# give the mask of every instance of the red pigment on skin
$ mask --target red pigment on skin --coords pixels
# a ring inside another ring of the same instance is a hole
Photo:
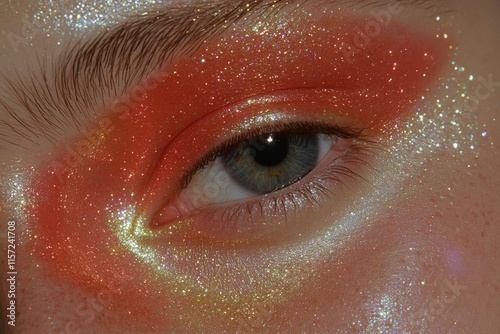
[[[379,136],[387,124],[404,119],[403,115],[435,79],[448,49],[448,42],[394,23],[386,27],[366,45],[353,54],[346,51],[346,43],[351,44],[358,26],[364,26],[367,19],[352,20],[340,18],[316,21],[298,20],[267,34],[259,34],[249,29],[226,38],[222,37],[203,47],[192,56],[182,58],[165,68],[162,82],[146,94],[144,100],[129,112],[109,114],[110,126],[105,136],[77,162],[71,164],[69,171],[54,171],[54,161],[66,166],[67,150],[61,150],[48,164],[40,166],[38,176],[31,185],[34,205],[31,209],[33,233],[37,235],[35,253],[47,263],[56,282],[70,283],[92,294],[105,288],[113,294],[111,309],[118,314],[123,314],[125,323],[139,323],[142,318],[147,327],[161,323],[172,300],[174,281],[165,279],[168,274],[154,272],[135,254],[125,248],[110,222],[117,221],[117,212],[141,201],[141,191],[146,191],[145,204],[175,196],[171,191],[182,174],[223,135],[218,131],[241,121],[243,115],[250,116],[262,109],[278,105],[253,105],[241,112],[219,117],[226,107],[244,102],[249,98],[281,92],[286,98],[287,92],[302,92],[305,102],[321,102],[322,107]],[[318,114],[317,108],[303,108],[304,117]],[[83,136],[75,142],[71,149],[88,140]],[[284,103],[290,107],[296,103],[292,100]]]

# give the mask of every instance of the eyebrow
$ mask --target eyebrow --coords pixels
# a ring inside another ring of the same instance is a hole
[[[126,21],[90,39],[73,43],[51,62],[47,63],[38,57],[38,71],[32,71],[27,78],[20,75],[14,78],[3,77],[4,89],[0,91],[0,108],[5,109],[8,119],[0,119],[0,149],[8,149],[24,147],[27,142],[38,146],[44,139],[53,144],[70,129],[83,130],[86,124],[93,120],[109,101],[125,95],[129,89],[162,68],[176,57],[194,52],[205,42],[217,36],[251,13],[271,14],[286,6],[295,5],[299,6],[307,0],[223,0],[215,4],[197,3],[178,6],[168,5],[163,11],[137,16],[129,17]],[[398,2],[421,6],[427,10],[434,10],[434,1],[428,0],[323,0],[324,2],[349,4],[361,7],[370,6],[376,7]],[[20,108],[26,112],[20,113]]]

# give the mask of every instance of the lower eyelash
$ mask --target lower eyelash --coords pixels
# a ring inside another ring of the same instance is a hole
[[[310,209],[320,205],[324,201],[338,194],[335,189],[339,184],[348,187],[347,179],[368,182],[363,176],[364,172],[358,172],[354,169],[361,167],[373,168],[369,161],[380,147],[376,142],[355,139],[346,152],[328,164],[322,171],[318,171],[319,175],[307,176],[294,187],[286,188],[277,193],[265,195],[255,200],[225,208],[218,208],[208,207],[201,210],[197,215],[199,220],[212,225],[209,229],[218,234],[226,234],[240,233],[244,238],[244,232],[254,229],[257,225],[288,224],[287,218],[308,204]],[[315,174],[313,170],[310,175]]]

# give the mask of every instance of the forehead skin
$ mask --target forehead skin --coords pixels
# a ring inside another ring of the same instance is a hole
[[[500,247],[499,195],[500,183],[498,172],[500,168],[500,159],[497,148],[500,143],[500,136],[496,119],[500,111],[500,88],[497,84],[489,98],[482,102],[474,117],[483,132],[487,134],[486,139],[479,141],[478,158],[469,164],[476,166],[470,170],[444,172],[447,166],[454,166],[453,161],[430,162],[426,168],[442,171],[434,175],[440,179],[436,183],[453,185],[453,190],[435,204],[435,225],[451,226],[441,238],[455,241],[469,266],[470,274],[465,282],[459,282],[466,287],[457,298],[447,307],[445,316],[439,317],[433,322],[437,332],[492,333],[500,331]],[[29,71],[27,64],[35,62],[38,56],[50,57],[62,51],[64,45],[74,40],[95,35],[107,27],[94,16],[79,20],[68,20],[72,25],[63,24],[54,17],[43,18],[40,8],[56,10],[50,1],[37,3],[30,1],[3,1],[0,5],[0,73],[7,75]],[[475,76],[492,77],[495,82],[500,82],[500,43],[500,0],[455,0],[453,4],[455,29],[461,33],[457,37],[460,50],[460,62]],[[20,308],[28,325],[21,326],[11,333],[26,333],[46,319],[50,310],[57,310],[63,318],[65,309],[73,310],[89,296],[55,284],[45,278],[40,278],[40,286],[23,285],[19,289],[27,295],[19,297]],[[157,6],[152,2],[145,1],[129,8],[121,9],[120,15],[113,16],[115,21],[103,20],[108,24],[115,24],[145,9],[150,10]],[[127,328],[122,328],[104,316],[97,321],[93,321],[83,332],[100,332],[104,327],[110,332],[127,332]],[[323,303],[333,302],[333,297],[324,292],[334,285],[339,277],[332,277],[317,291],[313,291],[309,297]],[[19,250],[19,267],[26,274],[36,271],[27,251]],[[27,153],[19,151],[0,156],[0,173],[4,173],[16,158]],[[283,324],[290,324],[297,313],[292,305],[287,309],[280,310],[283,315],[277,320]],[[65,1],[65,7],[57,8],[58,14],[68,14],[86,2]],[[1,233],[5,232],[4,225],[14,214],[3,209],[0,213]],[[34,17],[42,18],[35,28],[38,33],[33,37],[31,23]],[[433,300],[434,293],[419,295],[416,299]],[[432,270],[439,270],[430,264],[423,276],[432,277]],[[334,315],[326,328],[334,328],[337,320]],[[4,309],[6,291],[1,291],[2,309]],[[394,264],[396,275],[405,267]],[[5,268],[6,255],[2,254],[0,265]],[[426,234],[415,237],[415,243],[419,242],[418,238],[425,238]],[[5,240],[3,235],[0,244],[4,250]],[[3,198],[4,206],[9,206],[9,200]],[[96,15],[96,10],[89,10],[89,15]],[[29,167],[21,162],[17,168]],[[110,9],[101,6],[103,13]],[[431,185],[422,184],[423,189]]]

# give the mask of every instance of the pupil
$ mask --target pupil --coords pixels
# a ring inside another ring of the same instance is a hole
[[[280,134],[270,134],[264,136],[265,140],[253,145],[253,149],[254,149],[256,153],[254,159],[257,163],[263,166],[270,167],[276,166],[282,163],[286,158],[288,154],[289,146],[289,142],[286,135]]]

